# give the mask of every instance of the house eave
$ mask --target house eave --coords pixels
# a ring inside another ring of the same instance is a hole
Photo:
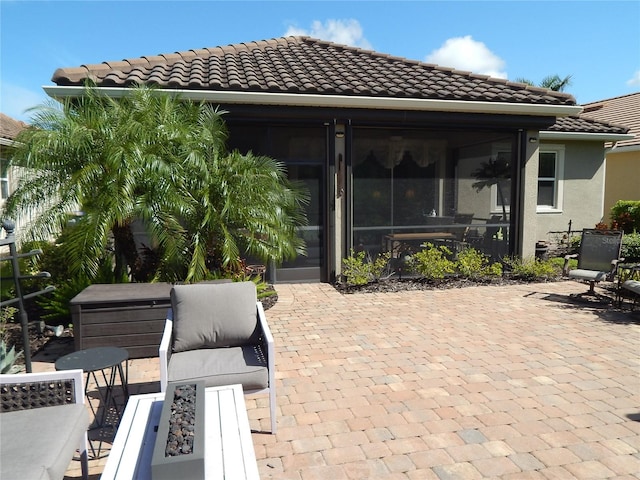
[[[617,154],[619,153],[623,153],[640,152],[640,143],[635,145],[616,146],[614,147],[609,149],[608,152]]]
[[[302,94],[259,92],[243,92],[175,89],[158,89],[157,91],[179,96],[185,99],[222,104],[240,104],[282,106],[352,108],[390,110],[438,111],[447,112],[478,113],[563,117],[577,115],[582,111],[582,107],[575,105],[548,105],[477,101],[424,99],[359,96]],[[83,86],[42,86],[46,93],[54,99],[82,96]],[[99,87],[100,91],[113,98],[121,97],[130,93],[132,89],[125,87]]]
[[[625,134],[599,133],[581,132],[568,132],[546,131],[540,131],[539,136],[540,140],[565,140],[588,141],[594,141],[613,142],[633,139],[635,135]]]
[[[4,146],[13,147],[17,147],[19,144],[20,146],[19,142],[6,138],[0,138],[0,145]]]

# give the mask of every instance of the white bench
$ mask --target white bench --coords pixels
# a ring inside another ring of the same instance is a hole
[[[259,479],[258,469],[244,399],[243,389],[240,385],[213,387],[205,389],[205,479]],[[159,417],[161,413],[164,393],[134,395],[130,397],[121,421],[110,453],[101,480],[151,480],[151,462]]]

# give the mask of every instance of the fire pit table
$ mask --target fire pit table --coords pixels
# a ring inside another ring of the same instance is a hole
[[[258,470],[242,388],[238,385],[205,388],[205,479],[237,478],[242,479],[259,479]],[[130,396],[109,455],[101,480],[152,480],[151,469],[152,459],[165,393],[154,393]]]

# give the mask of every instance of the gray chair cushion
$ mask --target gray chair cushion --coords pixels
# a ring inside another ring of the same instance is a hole
[[[241,384],[245,390],[263,389],[268,387],[268,371],[266,361],[258,347],[250,346],[211,349],[205,349],[174,353],[171,357],[168,368],[168,382],[185,381],[194,381],[201,380],[205,382],[205,387]]]
[[[64,478],[65,472],[76,451],[80,446],[84,435],[90,423],[88,410],[84,404],[70,404],[64,405],[0,413],[0,479],[56,480]]]
[[[256,306],[257,298],[256,285],[252,282],[233,282],[235,283],[181,285],[175,286],[171,291],[171,301],[173,313],[173,353],[203,348],[214,348],[245,345],[256,342],[259,331],[258,327]]]
[[[623,283],[623,288],[624,288],[633,292],[640,295],[640,281],[632,280],[628,280]]]
[[[568,277],[582,280],[599,282],[600,281],[605,281],[607,278],[608,272],[580,269],[575,269],[568,272]]]

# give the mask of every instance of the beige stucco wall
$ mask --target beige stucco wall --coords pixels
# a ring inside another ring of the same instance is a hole
[[[604,203],[604,216],[607,222],[609,222],[609,213],[612,206],[619,200],[640,200],[640,147],[634,151],[628,151],[619,153],[614,150],[607,153],[606,158],[606,173]]]
[[[525,166],[521,192],[522,212],[522,221],[518,227],[520,231],[521,244],[516,246],[517,250],[516,253],[523,258],[533,257],[535,253],[535,245],[538,238],[538,225],[536,217],[537,189],[538,170],[539,160],[539,142],[531,142],[527,140],[525,155]],[[534,139],[538,138],[538,131],[528,131],[526,139]]]
[[[570,141],[541,142],[540,149],[546,144],[558,144],[562,142],[565,146],[564,159],[563,202],[559,211],[547,212],[536,212],[536,228],[537,240],[552,240],[553,236],[548,232],[559,231],[566,231],[571,219],[573,231],[594,227],[603,217],[605,163],[603,143],[597,142]]]

